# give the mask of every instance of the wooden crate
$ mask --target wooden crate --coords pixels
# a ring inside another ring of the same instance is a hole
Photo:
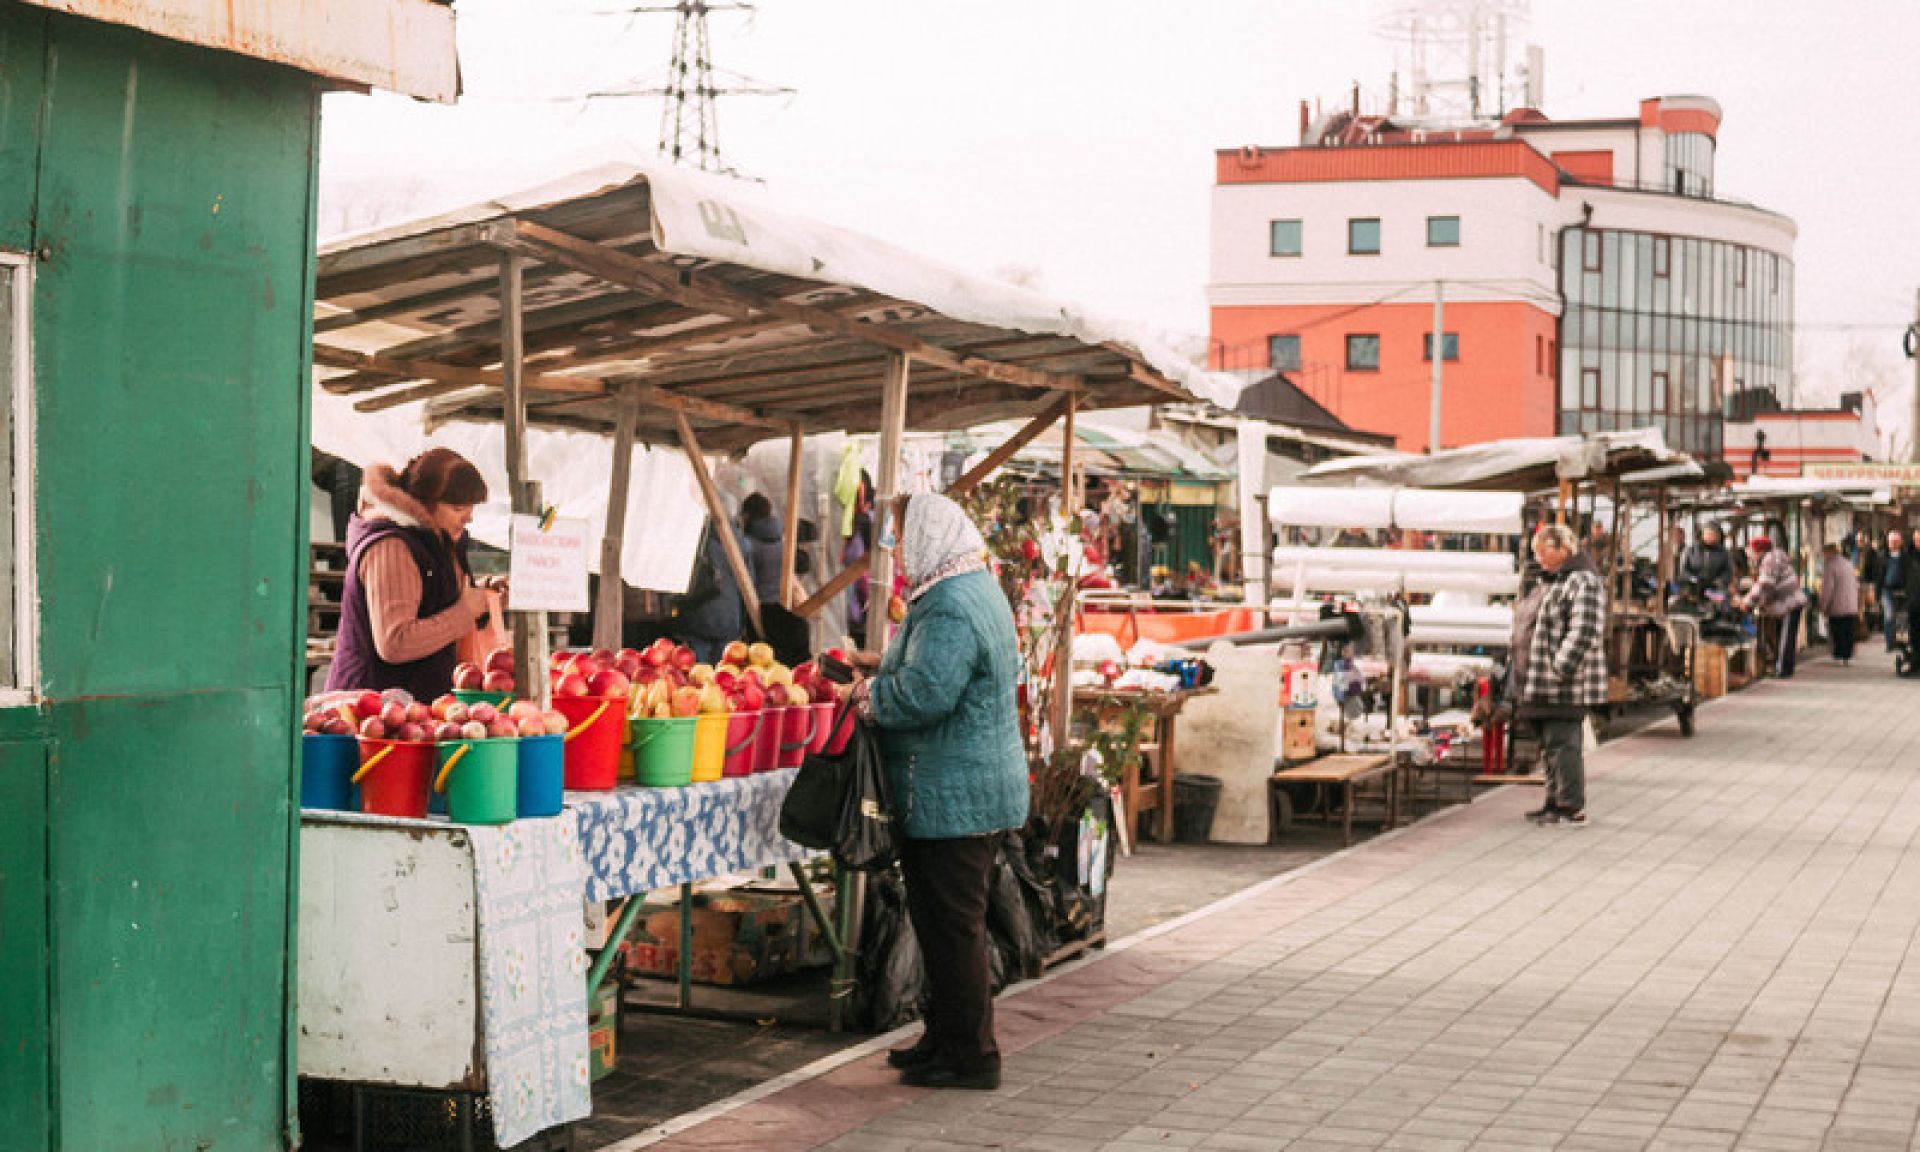
[[[1728,650],[1724,645],[1703,642],[1696,645],[1693,664],[1695,693],[1701,699],[1714,699],[1725,695],[1728,689]]]
[[[1757,678],[1758,658],[1756,645],[1750,642],[1727,649],[1727,663],[1726,686],[1729,691],[1744,689]]]

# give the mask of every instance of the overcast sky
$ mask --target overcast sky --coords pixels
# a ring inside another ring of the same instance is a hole
[[[1351,0],[763,0],[756,13],[717,12],[710,18],[716,67],[797,90],[789,97],[740,96],[720,101],[721,141],[733,164],[761,179],[784,208],[849,226],[980,271],[1028,275],[1045,291],[1198,337],[1206,332],[1208,199],[1216,147],[1296,144],[1299,99],[1344,100],[1353,83],[1384,92],[1393,46],[1376,32],[1381,4]],[[1869,382],[1903,423],[1913,376],[1898,347],[1920,286],[1920,106],[1911,77],[1920,53],[1920,4],[1912,0],[1534,0],[1528,38],[1545,48],[1545,111],[1554,118],[1633,115],[1642,96],[1704,92],[1723,105],[1716,192],[1788,214],[1798,222],[1797,279],[1803,390],[1818,397]],[[328,96],[325,115],[322,233],[386,222],[541,180],[610,142],[651,149],[660,127],[658,99],[578,101],[582,93],[664,78],[674,17],[605,15],[618,0],[458,0],[465,96],[459,108],[428,107],[389,97]]]

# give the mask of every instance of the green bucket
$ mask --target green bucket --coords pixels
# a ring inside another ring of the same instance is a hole
[[[637,718],[632,721],[632,746],[637,784],[650,787],[681,787],[691,784],[697,717],[663,719]]]
[[[513,821],[517,814],[519,742],[516,738],[491,738],[482,740],[441,742],[438,746],[438,770],[434,785],[446,792],[449,818],[454,822],[469,824],[501,824]]]
[[[469,707],[479,703],[484,703],[499,707],[507,705],[513,698],[512,691],[490,691],[466,689],[454,689],[453,694],[459,702]]]

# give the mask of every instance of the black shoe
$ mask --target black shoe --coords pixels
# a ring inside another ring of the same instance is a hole
[[[905,1071],[925,1066],[935,1060],[936,1050],[932,1045],[927,1044],[924,1035],[921,1040],[908,1047],[890,1049],[887,1054],[887,1063],[893,1068]]]
[[[1557,806],[1550,804],[1546,804],[1542,808],[1525,813],[1525,819],[1536,824],[1546,824],[1554,822],[1559,815],[1561,810]]]
[[[1553,826],[1578,828],[1586,826],[1588,822],[1587,813],[1583,810],[1568,812],[1556,812],[1553,818],[1543,822]]]
[[[906,1069],[902,1076],[902,1082],[907,1085],[934,1089],[954,1089],[992,1091],[1000,1088],[1001,1072],[999,1061],[995,1059],[992,1063],[980,1065],[970,1068],[933,1062]]]

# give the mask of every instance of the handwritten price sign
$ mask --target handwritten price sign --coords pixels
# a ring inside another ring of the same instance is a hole
[[[509,580],[511,608],[516,611],[584,612],[589,609],[588,580],[588,522],[584,520],[555,518],[543,528],[540,516],[514,515],[511,520]]]

